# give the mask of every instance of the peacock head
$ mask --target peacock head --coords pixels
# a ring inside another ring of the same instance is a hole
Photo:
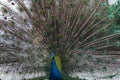
[[[54,59],[55,55],[55,52],[53,50],[50,54],[51,59]]]

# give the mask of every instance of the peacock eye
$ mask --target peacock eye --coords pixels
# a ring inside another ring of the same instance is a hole
[[[35,22],[38,26],[40,22],[41,21],[37,20]]]
[[[116,41],[118,42],[115,42],[115,46],[118,47],[120,47],[120,41]]]
[[[70,28],[69,30],[68,28],[67,33],[70,34],[71,32]]]
[[[30,40],[29,43],[32,44],[33,42],[34,41]]]
[[[50,7],[49,6],[45,6],[46,9],[50,9]]]
[[[19,45],[20,43],[20,41],[18,41],[15,43]]]
[[[101,14],[98,13],[93,14],[97,17]]]
[[[94,72],[94,69],[90,69],[90,72]]]
[[[53,4],[53,0],[50,0],[49,3],[51,6]]]
[[[48,28],[49,26],[49,24],[47,23],[45,23],[45,27]]]
[[[82,36],[80,36],[79,41],[83,41],[84,39],[84,37]]]
[[[58,10],[61,11],[63,9],[60,7],[58,7]]]
[[[54,39],[53,36],[51,36],[48,38],[52,41]]]
[[[88,59],[93,59],[93,56],[92,55],[88,55]]]
[[[58,34],[59,39],[62,39],[63,37],[63,35],[62,34]]]
[[[81,20],[84,16],[82,13],[80,16]]]
[[[70,16],[70,20],[73,20],[73,16]]]
[[[105,66],[103,66],[103,70],[107,70],[107,67]]]
[[[64,47],[65,47],[65,43],[61,43],[61,46]]]
[[[15,5],[15,3],[13,2],[10,4]]]
[[[33,10],[34,9],[30,8],[30,11],[33,12]]]
[[[87,5],[88,5],[88,0],[84,0],[84,4]]]
[[[23,19],[23,22],[26,23],[27,23],[27,19]]]
[[[114,15],[112,13],[110,16],[109,14],[109,19],[114,19]]]
[[[72,7],[73,9],[75,5],[72,1],[70,4],[71,9]]]
[[[53,28],[55,27],[51,28],[51,30],[54,34],[55,31],[55,28]]]
[[[4,19],[7,20],[7,17],[5,15]]]
[[[2,9],[3,13],[8,13],[8,10],[7,9],[3,7]]]
[[[5,39],[9,39],[9,35],[5,35],[4,37]]]
[[[107,6],[107,5],[104,1],[101,5],[103,8]]]
[[[61,21],[59,23],[61,27],[63,24],[63,22]]]
[[[107,29],[105,28],[101,31],[103,32],[107,32]]]
[[[45,11],[41,10],[40,9],[39,14],[44,14],[44,12]]]
[[[22,36],[22,32],[18,32],[18,35],[21,36]]]
[[[38,0],[34,0],[34,2],[38,2]]]
[[[50,16],[52,17],[50,18],[55,19],[55,16],[53,15]]]
[[[19,9],[20,12],[23,12],[23,8],[21,6]]]
[[[45,31],[43,32],[44,36],[47,36],[49,34]]]
[[[54,43],[54,47],[55,45],[57,47],[59,44],[56,40]]]
[[[15,24],[15,23],[16,22],[12,21],[10,22],[13,27]]]

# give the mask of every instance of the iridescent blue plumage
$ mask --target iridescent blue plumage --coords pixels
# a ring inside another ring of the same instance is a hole
[[[56,62],[53,56],[52,58],[52,63],[50,76],[50,80],[62,80],[62,77],[60,72],[58,68],[57,67]]]

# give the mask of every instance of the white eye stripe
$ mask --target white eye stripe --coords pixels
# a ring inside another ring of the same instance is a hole
[[[51,52],[50,57],[53,58],[54,58],[55,55],[54,52]]]

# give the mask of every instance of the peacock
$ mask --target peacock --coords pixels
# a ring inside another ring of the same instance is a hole
[[[61,69],[61,62],[59,57],[54,55],[56,53],[53,52],[51,53],[52,63],[50,76],[50,80],[62,80]]]
[[[31,70],[42,71],[42,70],[47,72],[46,73],[49,77],[50,80],[61,80],[66,77],[70,76],[77,72],[81,72],[79,73],[85,72],[93,74],[95,73],[95,71],[103,72],[107,73],[106,76],[113,74],[110,72],[119,73],[117,69],[119,69],[119,61],[118,61],[120,53],[119,51],[120,47],[120,29],[116,32],[112,33],[111,30],[113,28],[115,13],[119,11],[120,13],[120,7],[113,9],[109,14],[109,6],[107,0],[8,0],[8,4],[5,4],[5,2],[0,1],[1,7],[0,32],[4,34],[0,35],[1,40],[0,43],[0,51],[8,53],[16,57],[21,62],[30,62],[31,66]],[[95,79],[99,79],[105,76],[106,75],[100,75],[95,77]],[[20,59],[24,57],[20,54],[26,55],[28,56],[24,59]],[[26,70],[28,70],[29,72],[28,66]],[[33,66],[37,65],[37,67]],[[43,65],[38,65],[41,64]]]

